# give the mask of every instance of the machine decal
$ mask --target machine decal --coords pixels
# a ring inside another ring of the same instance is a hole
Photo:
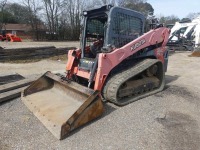
[[[145,41],[147,40],[143,39],[133,45],[131,48],[132,51],[139,47],[145,43],[147,42]]]

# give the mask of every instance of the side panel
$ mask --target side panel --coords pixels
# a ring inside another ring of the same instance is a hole
[[[156,57],[158,59],[162,61],[163,64],[164,62],[164,58],[165,50],[166,50],[165,46],[168,40],[169,34],[170,33],[169,29],[162,27],[157,29],[156,29],[148,32],[142,36],[131,42],[122,47],[123,48],[115,49],[113,52],[109,53],[103,53],[99,54],[99,60],[97,72],[95,85],[94,89],[97,90],[101,90],[106,78],[111,70],[121,62],[130,56],[143,49],[153,45],[157,45],[161,43],[161,46],[159,46],[154,50],[154,54]]]

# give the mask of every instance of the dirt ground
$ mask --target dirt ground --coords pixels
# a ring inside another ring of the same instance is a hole
[[[109,103],[105,103],[105,112],[102,117],[74,131],[65,139],[61,141],[57,140],[42,124],[25,106],[21,101],[20,98],[4,103],[0,105],[0,149],[6,150],[9,149],[37,149],[44,150],[49,149],[70,150],[107,149],[114,150],[118,149],[149,150],[200,150],[200,70],[200,58],[196,57],[188,57],[189,52],[178,52],[173,54],[169,58],[168,71],[166,74],[166,86],[164,91],[132,103],[123,107],[119,107]],[[24,75],[28,75],[34,73],[42,73],[48,70],[64,70],[66,62],[53,60],[43,60],[35,63],[19,64],[0,63],[0,70],[3,72],[16,72]]]
[[[75,41],[72,41],[68,42],[70,41],[65,42],[67,41],[59,42],[1,42],[0,40],[0,46],[6,49],[15,48],[19,48],[34,47],[41,47],[50,46],[54,46],[58,48],[67,47],[79,47],[80,43],[79,45],[79,42]]]

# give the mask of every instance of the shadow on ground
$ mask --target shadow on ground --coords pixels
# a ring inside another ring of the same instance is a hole
[[[164,118],[156,118],[156,121],[161,124],[162,124],[165,130],[166,134],[167,142],[166,140],[166,145],[168,149],[178,149],[187,150],[191,149],[194,150],[198,150],[200,149],[200,145],[199,143],[200,139],[199,128],[197,121],[195,120],[190,116],[189,115],[178,112],[168,112]]]
[[[165,75],[165,81],[166,85],[167,85],[172,82],[176,81],[180,76],[176,75],[173,76],[169,75]]]

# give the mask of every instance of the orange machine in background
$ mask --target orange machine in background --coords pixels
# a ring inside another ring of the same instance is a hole
[[[22,42],[21,38],[15,35],[15,34],[8,33],[4,35],[0,35],[0,41],[5,41],[6,40],[12,42]]]

